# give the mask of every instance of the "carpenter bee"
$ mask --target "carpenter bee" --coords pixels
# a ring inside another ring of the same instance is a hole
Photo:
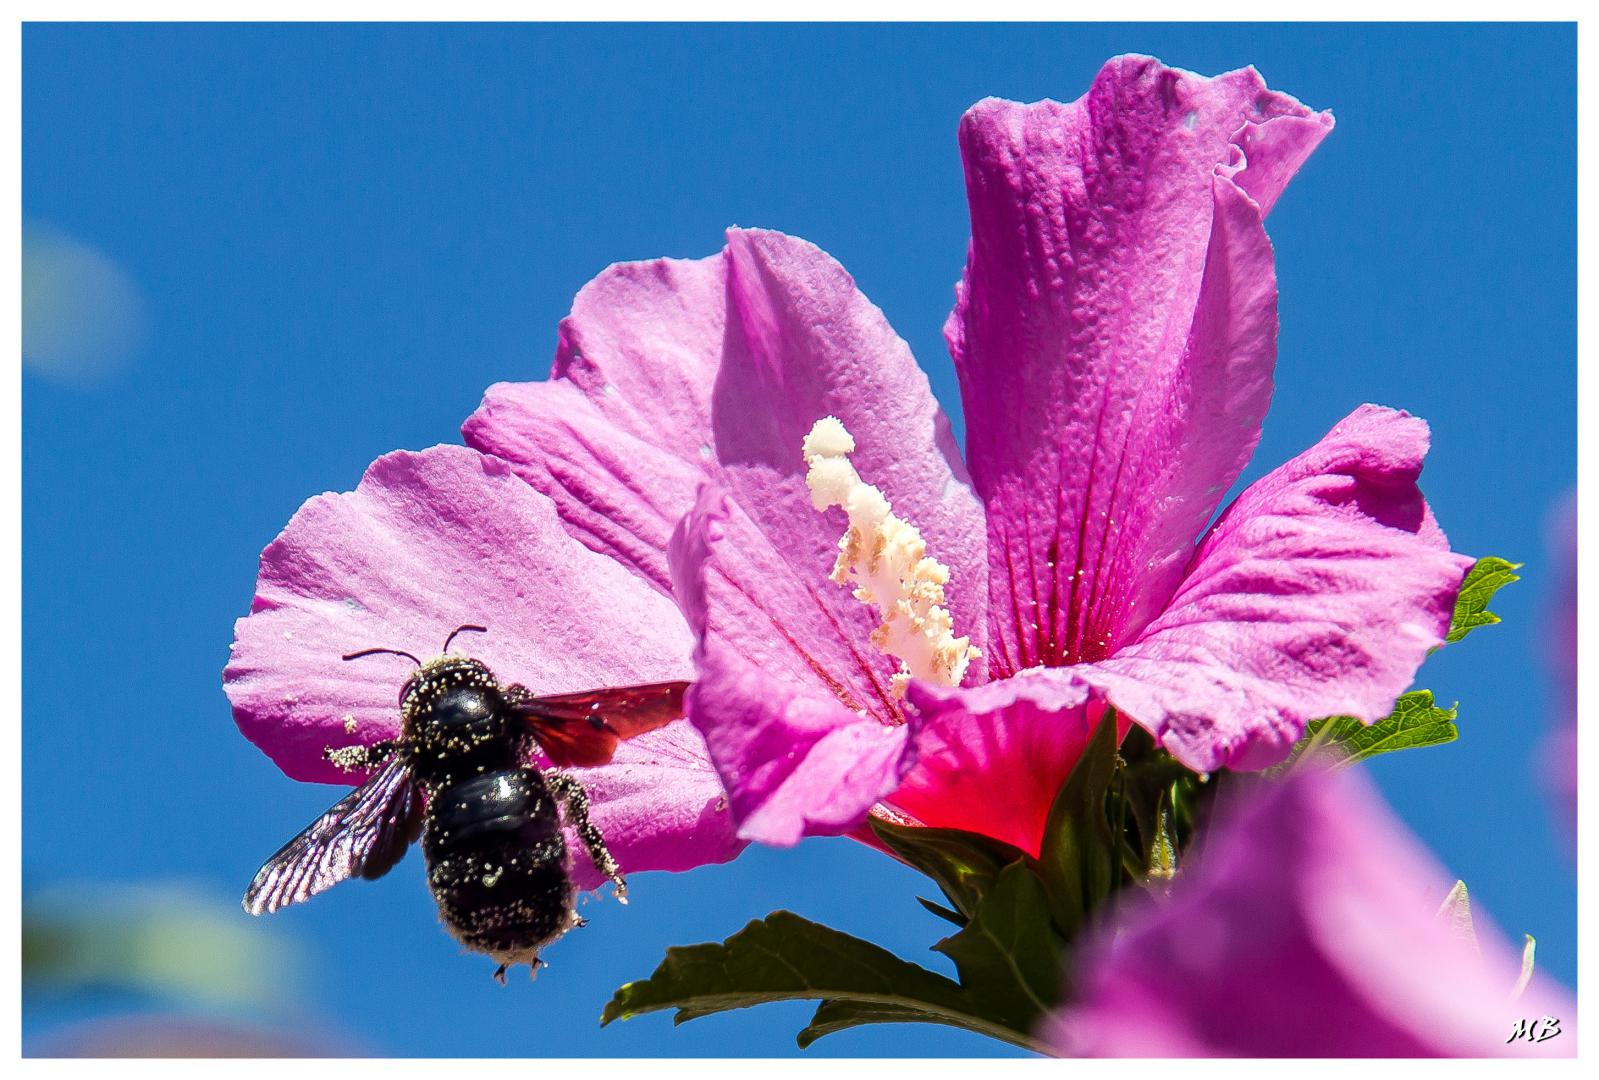
[[[585,920],[576,914],[563,821],[580,839],[598,870],[614,883],[616,896],[625,903],[626,887],[620,869],[588,815],[588,795],[574,777],[528,764],[533,743],[558,767],[604,765],[621,741],[660,727],[681,716],[685,682],[671,682],[538,697],[519,684],[502,685],[484,663],[448,650],[460,632],[487,632],[483,626],[462,625],[450,634],[440,655],[425,663],[405,651],[377,648],[346,654],[345,661],[381,653],[405,656],[418,666],[400,693],[401,738],[369,745],[326,749],[323,756],[343,769],[376,772],[265,862],[242,899],[245,911],[259,916],[302,901],[354,876],[375,880],[389,871],[420,836],[432,895],[446,929],[461,943],[500,962],[495,977],[504,985],[507,968],[524,962],[536,974],[540,950]]]

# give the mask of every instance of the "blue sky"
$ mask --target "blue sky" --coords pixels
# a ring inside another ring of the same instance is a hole
[[[23,32],[23,220],[77,239],[110,259],[142,298],[128,363],[76,381],[24,369],[24,884],[30,890],[69,880],[182,880],[230,907],[262,859],[337,796],[335,789],[290,782],[235,731],[219,682],[234,619],[248,610],[258,553],[308,495],[352,487],[369,461],[390,449],[450,442],[491,381],[543,377],[572,294],[610,261],[713,253],[728,224],[773,227],[811,239],[839,258],[912,346],[947,410],[959,416],[953,374],[940,334],[968,236],[954,125],[983,96],[1077,98],[1107,56],[1137,50],[1207,74],[1254,63],[1274,87],[1337,113],[1338,125],[1271,215],[1282,297],[1277,391],[1249,480],[1307,446],[1364,400],[1402,407],[1430,419],[1435,439],[1422,484],[1457,549],[1527,562],[1526,577],[1495,605],[1507,621],[1431,658],[1417,683],[1462,706],[1457,744],[1382,761],[1372,770],[1395,805],[1508,932],[1533,932],[1544,969],[1571,983],[1576,971],[1575,877],[1533,770],[1549,704],[1544,645],[1546,508],[1575,482],[1576,36],[1574,26],[1318,26],[558,27],[29,25]],[[684,875],[636,875],[631,906],[589,905],[590,927],[559,943],[538,983],[502,990],[439,929],[414,855],[382,882],[353,884],[245,930],[293,942],[308,962],[300,994],[239,1017],[323,1032],[369,1052],[402,1055],[785,1055],[808,1012],[798,1004],[715,1017],[675,1029],[660,1015],[599,1029],[594,1020],[615,985],[651,971],[667,945],[719,938],[782,906],[929,963],[941,923],[914,904],[923,879],[852,842],[824,839]],[[823,1039],[808,1054],[993,1054],[986,1040],[945,1029],[882,1026]],[[71,1019],[159,1003],[102,995],[24,1001],[24,1033],[38,1036]]]

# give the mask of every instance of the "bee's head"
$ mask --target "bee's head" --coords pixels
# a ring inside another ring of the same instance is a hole
[[[438,698],[450,690],[462,687],[480,687],[497,685],[494,677],[485,664],[480,661],[457,654],[446,653],[435,657],[418,668],[401,688],[399,700],[402,708],[407,713]]]
[[[482,683],[486,676],[488,685],[497,685],[486,667],[481,662],[450,652],[450,646],[456,636],[465,631],[487,632],[487,627],[471,624],[463,624],[454,629],[446,638],[440,654],[425,664],[413,654],[399,649],[381,647],[365,649],[343,655],[344,662],[376,654],[396,655],[411,660],[417,669],[401,690],[399,700],[403,709],[410,710],[418,693],[426,692],[428,688],[443,689],[453,686]]]
[[[446,639],[441,654],[424,663],[410,653],[390,648],[367,649],[343,656],[347,661],[380,652],[410,658],[417,668],[401,688],[399,698],[405,740],[416,749],[455,757],[477,755],[482,748],[505,739],[507,723],[504,699],[498,681],[483,662],[449,650],[451,642],[463,631],[485,632],[485,627],[467,624],[456,628]]]
[[[494,675],[481,661],[447,653],[424,664],[407,682],[400,697],[405,737],[421,757],[443,756],[465,764],[468,758],[474,760],[503,743],[507,730],[507,715],[501,689]]]

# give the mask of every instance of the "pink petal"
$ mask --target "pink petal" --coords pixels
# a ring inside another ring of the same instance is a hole
[[[1099,690],[1193,769],[1260,768],[1281,759],[1311,719],[1346,714],[1370,722],[1388,714],[1430,650],[1442,643],[1469,558],[1451,553],[1416,484],[1429,441],[1426,424],[1404,413],[1367,404],[1339,423],[1314,447],[1250,486],[1222,516],[1200,546],[1178,593],[1138,639],[1097,664],[1074,667],[1071,674]]]
[[[664,550],[675,523],[691,507],[697,484],[715,470],[710,420],[711,400],[726,330],[727,272],[725,253],[694,261],[666,259],[613,265],[584,287],[561,325],[553,370],[547,382],[497,384],[489,388],[479,409],[462,426],[467,444],[510,461],[517,473],[554,501],[567,529],[592,549],[610,555],[665,593],[670,588]]]
[[[1177,595],[1140,638],[1101,662],[1034,670],[976,688],[951,690],[913,683],[908,696],[924,717],[927,733],[981,727],[1064,725],[1048,737],[1068,742],[1082,726],[1071,711],[1086,702],[1107,701],[1156,736],[1178,758],[1195,770],[1262,768],[1283,758],[1310,719],[1349,714],[1371,722],[1388,714],[1429,651],[1443,641],[1461,581],[1473,560],[1451,553],[1416,484],[1429,439],[1425,423],[1395,410],[1365,405],[1334,427],[1319,444],[1246,489],[1205,538]],[[1014,764],[994,765],[997,787],[1014,783]],[[961,802],[952,789],[941,797],[952,805]]]
[[[696,658],[699,677],[688,693],[688,712],[705,737],[711,759],[725,782],[741,839],[790,846],[806,835],[844,833],[862,822],[870,807],[895,787],[911,761],[912,722],[889,723],[846,707],[834,692],[817,692],[811,680],[832,678],[821,670],[799,679],[791,665],[802,644],[784,641],[784,629],[768,621],[723,566],[744,570],[749,564],[734,545],[727,524],[737,511],[720,489],[707,484],[694,511],[683,520],[671,543],[671,565],[684,610],[701,638]],[[748,629],[726,622],[731,618],[756,620]]]
[[[1335,774],[1315,773],[1266,789],[1229,819],[1221,820],[1195,863],[1184,870],[1168,903],[1137,897],[1085,952],[1076,968],[1076,1000],[1045,1033],[1063,1053],[1093,1056],[1409,1057],[1422,1056],[1572,1056],[1576,1048],[1575,1003],[1562,989],[1537,975],[1519,1000],[1511,998],[1520,970],[1519,954],[1477,910],[1473,914],[1480,951],[1436,913],[1452,881],[1392,815],[1366,780],[1352,770]],[[1519,1019],[1558,1018],[1564,1033],[1542,1043],[1507,1042]]]
[[[1252,68],[1207,80],[1136,56],[1108,62],[1085,97],[1073,104],[982,101],[961,124],[973,235],[966,273],[945,331],[959,372],[969,431],[967,459],[988,512],[990,631],[996,673],[1102,658],[1138,633],[1172,594],[1195,539],[1254,448],[1270,394],[1276,330],[1274,269],[1261,218],[1297,168],[1331,127],[1331,119],[1267,89]]]
[[[843,419],[861,446],[853,461],[866,477],[887,492],[901,515],[919,525],[939,559],[963,569],[949,591],[960,632],[980,635],[984,597],[982,510],[969,489],[949,428],[908,348],[840,266],[813,244],[775,232],[734,229],[720,255],[692,262],[669,260],[613,266],[581,291],[562,327],[554,370],[548,383],[497,384],[463,430],[469,444],[510,460],[517,472],[555,502],[568,529],[592,549],[608,553],[665,592],[671,585],[664,552],[674,524],[692,507],[698,484],[712,479],[731,492],[746,512],[731,523],[740,545],[767,549],[778,577],[802,577],[782,587],[812,621],[855,607],[847,593],[824,581],[841,526],[810,510],[799,446],[815,420],[831,413]],[[830,647],[820,659],[852,674],[859,665],[849,648]],[[850,674],[856,692],[871,696],[870,678]],[[823,613],[806,593],[812,583],[827,596]],[[764,592],[763,583],[751,580],[752,596]],[[772,615],[797,616],[793,605]],[[870,658],[872,669],[893,670]]]
[[[885,802],[927,826],[961,829],[1002,840],[1038,856],[1049,810],[1103,715],[1103,704],[1090,702],[1088,687],[1065,680],[1041,679],[1030,695],[1017,694],[1018,685],[1037,678],[1026,674],[971,690],[947,690],[913,683],[907,697],[924,711],[923,723],[916,740],[917,762]]]
[[[352,777],[322,760],[323,747],[370,743],[399,734],[397,695],[412,665],[402,657],[379,655],[343,663],[341,654],[379,645],[430,657],[458,624],[485,623],[490,633],[462,636],[456,644],[487,663],[501,677],[545,694],[690,677],[692,639],[675,605],[612,561],[586,549],[563,532],[549,501],[511,474],[505,463],[464,448],[443,446],[419,453],[397,452],[375,461],[355,491],[310,499],[263,554],[252,614],[240,621],[224,680],[240,729],[295,779],[348,784]],[[726,814],[715,812],[722,793],[696,730],[679,721],[623,745],[612,765],[576,773],[595,795],[594,817],[625,869],[678,868],[730,858],[739,849]]]

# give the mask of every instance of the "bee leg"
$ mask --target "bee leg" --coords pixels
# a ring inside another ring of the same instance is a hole
[[[357,745],[342,747],[326,747],[323,752],[323,758],[344,771],[374,771],[403,747],[401,742],[392,740],[383,740],[367,746]]]
[[[494,973],[493,977],[502,987],[507,985],[507,980],[506,975],[508,968],[508,964],[501,964]]]
[[[619,902],[626,903],[626,884],[616,861],[606,846],[602,835],[588,818],[588,796],[581,784],[573,778],[564,774],[550,773],[546,777],[551,790],[562,803],[565,822],[578,834],[597,869],[614,883],[614,892]]]

